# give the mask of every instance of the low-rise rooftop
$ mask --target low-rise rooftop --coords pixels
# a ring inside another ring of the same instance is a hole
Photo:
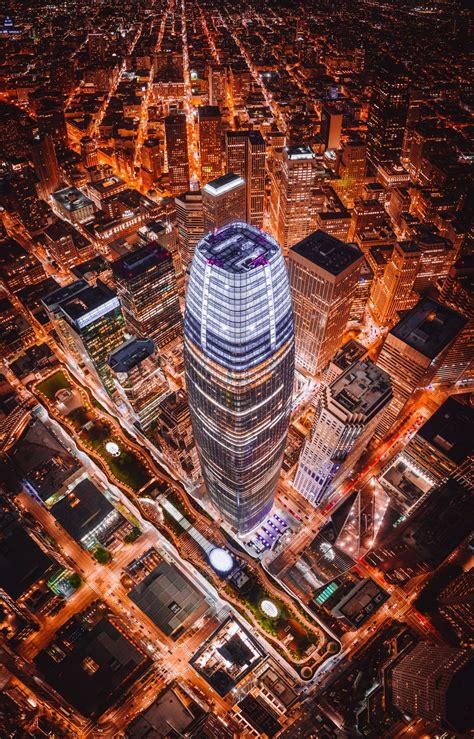
[[[74,187],[67,187],[52,194],[53,199],[63,208],[71,212],[73,212],[89,205],[93,207],[93,201],[91,200],[79,190]]]

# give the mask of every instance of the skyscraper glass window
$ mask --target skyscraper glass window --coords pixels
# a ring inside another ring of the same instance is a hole
[[[292,305],[287,273],[281,250],[277,242],[253,226],[236,222],[206,236],[197,246],[191,268],[186,300],[185,323],[185,357],[186,379],[193,429],[206,485],[210,498],[228,524],[240,534],[244,534],[257,526],[271,509],[279,476],[290,418],[294,369],[294,334]]]

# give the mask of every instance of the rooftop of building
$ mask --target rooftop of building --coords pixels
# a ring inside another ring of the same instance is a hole
[[[292,253],[298,254],[333,275],[338,275],[350,266],[362,258],[362,253],[358,247],[353,244],[343,242],[335,237],[328,234],[322,230],[318,230],[305,238],[290,249],[290,260]]]
[[[125,281],[135,279],[145,273],[152,266],[171,258],[169,251],[156,242],[147,242],[146,244],[133,251],[126,254],[112,263],[112,270],[115,277]]]
[[[89,286],[85,279],[79,279],[65,286],[52,291],[42,299],[43,304],[49,309],[53,310],[62,303],[70,299],[81,292]]]
[[[333,610],[334,615],[343,615],[351,625],[358,628],[370,618],[387,601],[390,596],[378,583],[370,578],[365,578],[357,583],[337,604]]]
[[[272,238],[255,227],[242,222],[236,222],[223,227],[214,233],[210,233],[199,242],[197,249],[209,263],[231,273],[244,273],[268,263],[271,258],[280,251],[277,242]]]
[[[5,516],[10,514],[0,509],[0,587],[14,599],[19,598],[31,588],[39,579],[43,578],[54,562],[39,546],[36,542],[22,526],[12,518],[8,526],[5,526]]]
[[[368,415],[373,409],[378,407],[383,399],[391,397],[391,384],[389,375],[378,367],[370,360],[366,359],[350,366],[346,371],[332,382],[329,387],[331,396],[337,404],[352,414],[353,413]]]
[[[417,435],[426,441],[440,453],[459,466],[472,453],[473,447],[472,441],[474,437],[474,408],[467,404],[459,402],[455,397],[449,397],[418,431]]]
[[[393,251],[393,244],[385,244],[374,246],[369,248],[370,256],[376,264],[381,265],[385,265],[388,261]]]
[[[184,192],[176,196],[175,199],[176,204],[180,202],[187,204],[191,203],[195,203],[202,204],[202,194],[200,190],[192,191]]]
[[[236,188],[245,184],[244,179],[240,176],[233,173],[227,173],[209,182],[203,187],[203,192],[215,196],[219,196]]]
[[[51,651],[51,645],[39,653],[35,660],[37,666],[54,689],[85,716],[95,718],[99,716],[119,698],[125,694],[126,690],[151,662],[105,617],[89,629],[76,618],[66,623],[56,635],[53,645],[65,655],[60,659]]]
[[[279,733],[282,727],[276,717],[275,712],[271,710],[269,705],[265,701],[260,699],[249,693],[238,704],[239,711],[245,719],[258,733],[259,736],[265,736],[271,739]]]
[[[62,238],[66,237],[71,234],[70,228],[70,224],[60,219],[58,219],[46,228],[44,232],[47,237],[53,242],[57,241]]]
[[[154,570],[129,592],[128,596],[151,620],[165,635],[179,637],[187,621],[197,612],[200,616],[208,608],[203,594],[173,565],[163,560],[157,566]]]
[[[184,125],[186,124],[186,116],[183,112],[174,113],[169,115],[165,117],[165,125],[171,125],[175,124]]]
[[[65,316],[71,320],[76,322],[100,308],[105,308],[110,305],[109,309],[112,310],[119,307],[118,299],[115,292],[98,279],[96,284],[92,286],[87,285],[82,291],[78,292],[68,299],[61,302],[60,307]],[[114,301],[113,306],[111,301]]]
[[[402,341],[421,354],[430,359],[437,357],[458,334],[465,324],[467,320],[458,313],[428,297],[424,297],[396,324],[389,334]]]
[[[98,181],[88,183],[88,188],[91,190],[95,190],[100,195],[107,196],[111,192],[121,187],[125,188],[127,187],[126,182],[119,177],[115,175],[110,176]]]
[[[70,536],[79,542],[99,525],[115,509],[109,501],[87,477],[77,485],[65,496],[51,507],[51,511],[53,515]]]
[[[126,373],[139,364],[154,353],[155,349],[154,342],[150,339],[142,339],[132,338],[124,343],[110,354],[108,362],[110,368],[117,373]]]
[[[208,106],[198,106],[198,116],[199,120],[207,118],[219,118],[219,120],[221,116],[220,114],[220,110],[218,106],[206,105]]]
[[[332,364],[336,365],[339,369],[344,370],[348,369],[351,365],[360,360],[367,355],[367,350],[364,346],[353,339],[351,339],[345,343],[337,353],[333,359]]]
[[[420,254],[420,250],[415,241],[396,241],[396,248],[406,254]]]
[[[253,669],[255,669],[265,656],[262,648],[255,640],[249,631],[238,621],[232,616],[228,616],[215,630],[193,656],[190,661],[195,670],[207,680],[220,696],[224,696]]]
[[[161,737],[171,734],[184,736],[183,732],[190,726],[195,719],[190,709],[195,706],[187,705],[181,696],[170,687],[166,687],[147,709],[140,714],[127,728],[126,734],[129,739],[143,739],[147,737]]]
[[[307,145],[302,145],[298,146],[288,146],[285,150],[287,154],[288,159],[292,160],[315,159],[316,155],[311,146]]]
[[[91,200],[79,190],[74,187],[68,187],[57,191],[52,194],[53,199],[66,210],[73,212],[89,205],[93,207],[93,201]]]
[[[36,491],[43,501],[48,501],[80,467],[78,460],[70,454],[48,428],[39,421],[33,421],[29,425],[20,439],[8,453],[20,480],[27,480],[29,484]]]
[[[101,255],[97,255],[86,261],[74,266],[71,270],[75,276],[81,279],[91,274],[98,274],[110,268],[111,266],[107,259],[106,259]]]

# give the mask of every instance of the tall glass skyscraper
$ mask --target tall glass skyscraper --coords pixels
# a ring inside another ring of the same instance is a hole
[[[185,323],[185,357],[186,379],[193,429],[207,489],[211,499],[229,525],[241,535],[255,528],[270,511],[279,477],[290,417],[294,371],[294,334],[292,304],[287,273],[281,250],[276,241],[252,226],[237,221],[208,235],[197,245],[191,267],[186,300]]]

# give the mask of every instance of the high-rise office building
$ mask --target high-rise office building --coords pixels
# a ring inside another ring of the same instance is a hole
[[[94,369],[109,394],[113,394],[114,386],[108,363],[108,358],[111,352],[123,343],[125,336],[125,323],[117,294],[98,279],[94,286],[89,286],[83,279],[55,292],[54,304],[51,308],[55,314],[59,313],[63,330],[68,332],[68,345],[90,369]]]
[[[53,140],[49,134],[42,134],[34,138],[31,149],[32,158],[36,175],[39,181],[38,186],[38,193],[42,199],[47,199],[51,193],[57,190],[61,181],[61,176]]]
[[[352,365],[329,385],[318,397],[315,421],[310,438],[304,446],[293,486],[306,498],[316,506],[326,497],[347,474],[349,468],[359,457],[371,437],[381,415],[392,397],[390,379],[388,374],[367,359]]]
[[[414,717],[421,717],[465,736],[473,728],[472,717],[472,688],[474,677],[474,661],[471,650],[423,642],[418,644],[408,652],[401,655],[389,669],[390,676],[389,681],[392,702],[402,714]]]
[[[183,270],[187,272],[190,267],[195,248],[200,239],[204,236],[203,200],[201,191],[190,191],[181,194],[175,198],[176,216],[176,223],[178,243]]]
[[[458,576],[451,580],[438,596],[437,601],[440,614],[450,625],[457,638],[457,642],[462,646],[472,648],[473,644],[472,619],[472,603],[474,591],[474,567],[469,570],[461,572]]]
[[[277,237],[285,256],[289,248],[314,231],[317,208],[315,203],[314,196],[318,181],[325,178],[325,171],[316,160],[316,155],[310,146],[292,146],[284,148],[280,183],[277,222]]]
[[[246,188],[244,179],[236,174],[229,173],[209,182],[202,188],[202,200],[203,212],[204,234],[234,222],[246,220]]]
[[[184,113],[177,113],[165,117],[165,128],[166,148],[169,178],[170,182],[170,190],[174,195],[189,190],[189,181],[190,177],[188,153],[187,121]]]
[[[374,274],[365,256],[364,256],[355,291],[350,313],[349,320],[351,323],[362,324],[365,316],[372,287],[374,278]]]
[[[171,464],[181,468],[189,479],[195,483],[200,477],[201,470],[192,427],[188,399],[184,390],[179,390],[168,394],[162,401],[156,415],[156,429],[157,441],[165,457]]]
[[[356,139],[352,139],[344,144],[338,172],[339,178],[339,185],[336,181],[334,185],[347,207],[353,207],[355,198],[360,197],[365,180],[367,165],[367,146],[366,142]]]
[[[427,120],[421,122],[416,125],[412,133],[408,158],[408,170],[412,181],[418,184],[422,184],[421,174],[423,158],[431,147],[435,147],[436,145],[446,141],[447,132],[446,128],[440,126],[438,121]]]
[[[65,116],[62,101],[47,98],[42,100],[36,112],[36,123],[41,134],[49,135],[56,144],[60,143],[67,147],[68,143],[68,136]]]
[[[149,339],[140,339],[132,338],[122,344],[109,355],[108,363],[118,392],[131,416],[141,429],[145,431],[154,423],[161,403],[170,391],[169,386],[161,370],[153,341]]]
[[[228,69],[225,65],[219,64],[210,64],[208,71],[209,105],[218,107],[221,109],[225,107],[228,87]]]
[[[414,239],[420,251],[420,264],[414,285],[414,289],[417,293],[421,294],[428,290],[432,287],[441,286],[444,282],[449,272],[455,256],[456,252],[451,242],[431,229],[426,229],[417,234]]]
[[[444,353],[456,338],[467,321],[463,316],[426,296],[400,320],[388,333],[376,364],[386,371],[391,378],[393,397],[377,428],[376,433],[379,438],[385,436],[400,415],[407,401],[415,390],[430,380],[441,363]]]
[[[349,316],[363,257],[359,249],[354,244],[346,244],[320,230],[303,239],[289,250],[288,265],[295,317],[296,361],[298,366],[313,374],[319,372],[325,368],[340,346]]]
[[[387,491],[398,509],[405,515],[428,495],[434,486],[440,484],[449,477],[455,478],[466,487],[474,491],[474,456],[471,440],[474,434],[474,408],[450,396],[421,427],[409,442],[386,466],[378,478],[380,483]]]
[[[320,136],[326,149],[340,149],[341,135],[343,119],[343,115],[342,111],[337,103],[328,104],[323,105],[321,116]]]
[[[208,182],[219,177],[222,173],[222,159],[223,157],[222,142],[221,116],[218,106],[200,106],[198,112],[199,150],[201,171],[200,176],[201,186],[203,186]]]
[[[246,180],[247,170],[247,139],[250,131],[246,130],[227,130],[225,133],[225,154],[226,172],[232,172],[240,176]]]
[[[413,289],[420,265],[421,251],[414,242],[405,241],[396,243],[391,257],[386,266],[382,276],[374,281],[369,302],[369,308],[376,321],[381,325],[386,325],[396,318],[397,312],[408,309],[416,299],[413,295]]]
[[[138,230],[143,244],[147,245],[155,242],[171,254],[172,261],[176,280],[177,291],[180,296],[184,297],[185,280],[184,275],[180,252],[177,241],[177,232],[170,220],[154,220],[147,223]]]
[[[409,101],[409,80],[405,67],[394,59],[387,56],[380,63],[378,71],[374,84],[367,125],[368,129],[367,142],[367,156],[370,163],[376,170],[379,165],[389,163],[399,163],[408,113]]]
[[[259,131],[241,131],[227,131],[225,135],[226,171],[240,175],[245,181],[246,185],[247,213],[246,218],[247,222],[260,228],[263,226],[264,197],[265,193],[265,167],[266,147],[264,139]]]
[[[44,243],[46,251],[51,257],[62,269],[71,268],[78,264],[94,257],[94,250],[91,242],[87,239],[72,226],[65,221],[59,219],[44,230]]]
[[[185,319],[185,356],[186,378],[192,422],[205,482],[210,498],[228,524],[242,535],[258,525],[271,509],[280,471],[288,431],[294,374],[294,340],[291,298],[286,268],[280,248],[273,239],[248,224],[236,223],[206,236],[197,246],[192,263],[187,293]]]
[[[265,173],[266,147],[264,139],[259,131],[250,131],[247,138],[246,147],[246,174],[245,178],[247,186],[247,222],[261,229],[263,225],[265,182]]]
[[[175,273],[171,253],[157,243],[149,243],[113,262],[112,269],[122,306],[126,323],[131,333],[140,337],[153,339],[158,348],[166,347],[181,335],[182,327]]]
[[[466,254],[459,257],[452,266],[442,286],[439,297],[440,301],[446,304],[466,317],[467,323],[445,356],[442,364],[438,369],[434,377],[434,381],[455,383],[463,379],[469,379],[474,371],[474,255]]]
[[[161,177],[163,169],[163,163],[162,140],[156,138],[148,138],[144,143],[141,149],[141,174],[143,182],[147,187],[152,188],[156,181]]]
[[[80,144],[82,161],[87,168],[94,167],[98,166],[99,163],[97,143],[96,139],[87,136],[82,138]]]

